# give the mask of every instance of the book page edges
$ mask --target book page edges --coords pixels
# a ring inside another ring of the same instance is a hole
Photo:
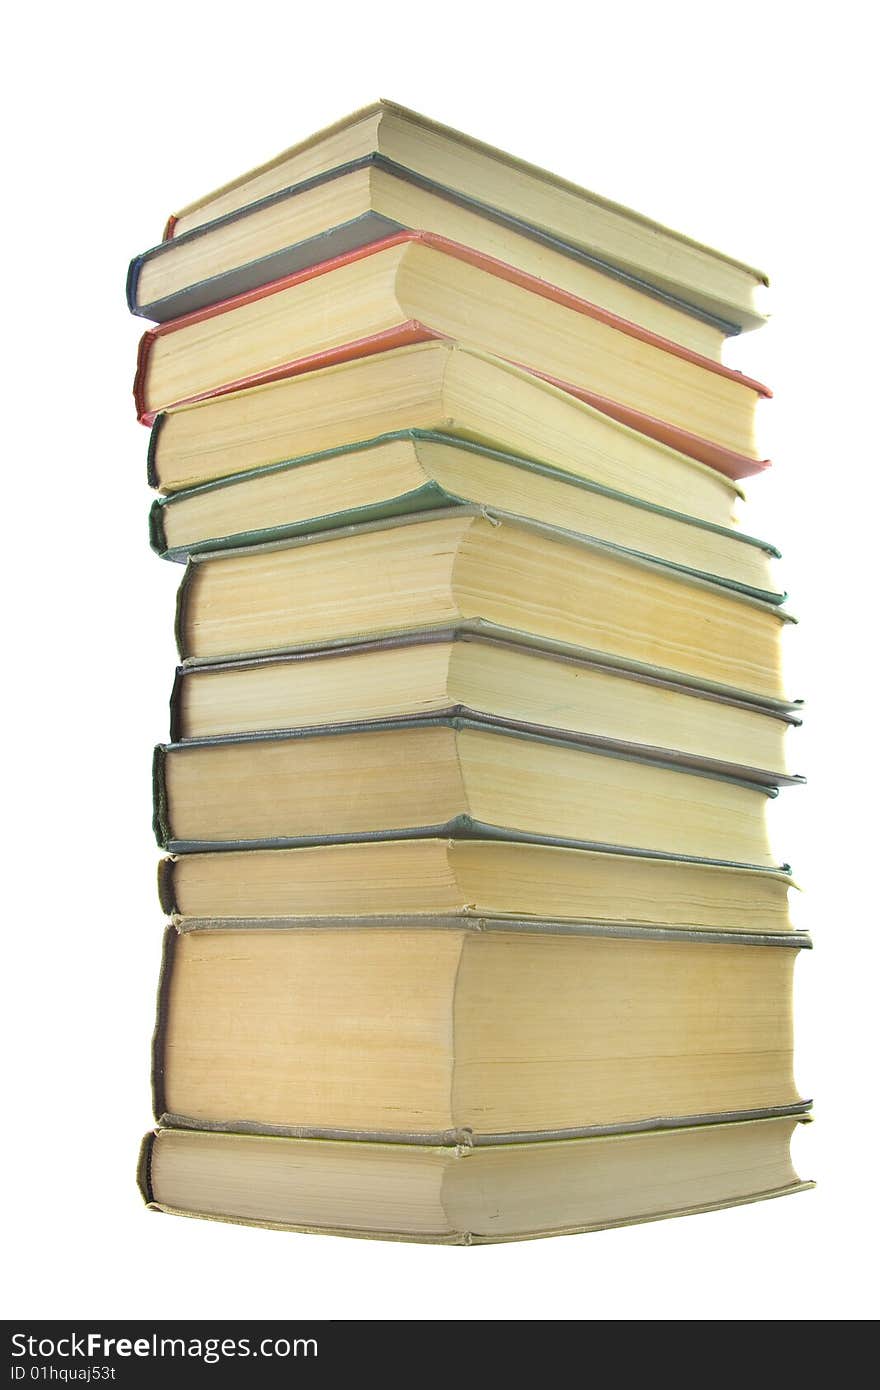
[[[470,1246],[509,1243],[560,1236],[583,1234],[722,1210],[747,1205],[812,1189],[816,1184],[812,1181],[799,1181],[781,1188],[736,1198],[590,1225],[563,1227],[501,1235],[487,1235],[469,1232],[427,1234],[384,1231],[376,1232],[355,1228],[306,1226],[213,1215],[171,1207],[155,1201],[147,1202],[149,1209],[171,1215],[291,1233],[321,1235],[408,1243],[459,1246]]]

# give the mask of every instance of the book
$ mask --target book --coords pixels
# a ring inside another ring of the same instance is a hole
[[[320,533],[273,545],[191,557],[179,590],[177,632],[180,655],[187,660],[211,660],[335,644],[454,626],[515,639],[517,634],[578,648],[579,652],[660,674],[747,692],[753,702],[782,700],[781,636],[792,617],[783,609],[724,586],[708,583],[671,566],[553,528],[464,507]]]
[[[472,835],[629,850],[761,867],[776,867],[768,838],[765,807],[775,790],[750,780],[708,774],[677,764],[500,725],[439,716],[432,719],[306,730],[158,746],[154,766],[154,825],[159,845],[174,852],[381,838]]]
[[[164,323],[404,231],[424,230],[461,243],[703,354],[720,360],[722,344],[736,327],[663,291],[518,218],[420,176],[376,152],[334,168],[160,243],[131,262],[126,293],[131,312]]]
[[[145,1136],[139,1164],[140,1189],[146,1203],[156,1211],[282,1230],[454,1245],[473,1245],[592,1231],[725,1208],[809,1190],[815,1184],[799,1180],[790,1157],[791,1134],[807,1117],[800,1115],[574,1139],[479,1146],[464,1142],[439,1146],[327,1140],[161,1128]]]
[[[749,471],[760,463],[754,429],[756,401],[771,393],[761,383],[511,268],[428,233],[404,233],[151,330],[141,340],[134,391],[138,415],[147,423],[169,406],[249,386],[355,356],[438,337],[466,343],[515,363],[580,395],[596,408],[711,465],[715,459]]]
[[[815,1184],[799,1180],[789,1157],[791,1133],[806,1117],[798,1116],[582,1139],[476,1147],[464,1143],[443,1147],[316,1140],[161,1129],[147,1135],[141,1150],[138,1179],[145,1202],[155,1211],[283,1230],[454,1245],[475,1245],[591,1231],[716,1210],[807,1190]]]
[[[457,922],[444,927],[363,926],[358,919],[332,927],[168,928],[154,1048],[154,1110],[163,1125],[443,1144],[466,1131],[481,1143],[652,1127],[807,1108],[792,1073],[792,989],[795,960],[808,939],[790,932],[753,944],[732,934],[722,941],[686,931],[671,939],[645,938],[638,928],[597,934],[588,926],[566,933],[509,930],[504,923]]]
[[[719,320],[727,331],[758,326],[764,321],[755,301],[767,279],[764,273],[538,167],[391,102],[381,100],[314,135],[265,164],[186,206],[168,219],[165,238],[175,238],[255,202],[283,194],[299,182],[377,153],[398,166],[546,231],[565,244],[578,247],[649,288],[671,294],[689,308]]]
[[[160,861],[159,886],[162,909],[179,924],[296,922],[316,925],[357,916],[363,924],[446,921],[470,917],[482,922],[550,922],[549,930],[561,932],[567,922],[641,926],[647,940],[652,930],[674,933],[680,929],[767,936],[792,930],[787,901],[794,884],[786,872],[691,862],[687,860],[500,840],[450,838],[377,840],[281,849],[211,852],[175,855]]]
[[[742,493],[735,480],[625,425],[533,375],[461,345],[437,341],[386,351],[160,413],[153,423],[148,451],[148,481],[167,493],[402,430],[424,429],[487,445],[510,455],[524,456],[578,478],[717,525],[733,525]]]
[[[546,648],[501,641],[454,630],[413,634],[401,639],[217,664],[203,663],[178,667],[171,700],[171,741],[181,741],[302,728],[444,715],[512,723],[538,733],[556,733],[627,752],[638,750],[773,786],[790,781],[785,732],[800,721],[792,708],[727,697]]]
[[[161,1128],[146,1135],[138,1166],[142,1197],[152,1210],[282,1230],[453,1245],[475,1245],[591,1231],[716,1210],[808,1190],[815,1184],[799,1180],[790,1158],[791,1133],[806,1117],[782,1117],[595,1137],[480,1147],[467,1143],[433,1146],[289,1138]]]
[[[406,514],[465,504],[549,524],[667,562],[774,603],[785,600],[772,575],[776,548],[733,528],[723,528],[620,493],[532,460],[437,432],[410,429],[239,474],[155,500],[150,515],[151,547],[165,558],[182,561],[191,554],[267,542]]]

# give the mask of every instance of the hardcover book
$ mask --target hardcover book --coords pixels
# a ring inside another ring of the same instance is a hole
[[[188,853],[160,861],[159,888],[162,908],[179,925],[304,924],[315,926],[358,917],[362,924],[408,925],[473,918],[483,923],[528,924],[537,932],[541,921],[555,934],[587,922],[599,932],[603,926],[639,926],[645,938],[682,930],[741,934],[762,940],[792,930],[787,899],[794,883],[784,871],[701,863],[677,858],[570,848],[516,841],[446,837],[364,841],[281,849]]]
[[[159,746],[154,759],[154,825],[160,846],[173,851],[277,846],[363,839],[469,835],[642,852],[768,868],[777,867],[768,839],[765,808],[775,789],[748,779],[701,772],[677,763],[501,725],[441,717],[330,729],[326,727]]]
[[[143,1199],[155,1210],[274,1229],[454,1245],[475,1245],[575,1233],[716,1210],[807,1190],[814,1184],[799,1180],[789,1154],[791,1134],[805,1115],[592,1137],[476,1147],[466,1141],[440,1146],[331,1141],[162,1128],[147,1135],[142,1148],[138,1175]]]
[[[169,928],[155,1041],[155,1113],[162,1123],[178,1127],[445,1144],[467,1137],[479,1144],[651,1128],[804,1110],[810,1104],[798,1094],[792,1071],[792,984],[795,959],[808,940],[793,932],[757,940],[733,934],[647,933],[638,928],[569,927],[567,932],[475,920],[426,925],[366,926],[357,919],[331,926]]]

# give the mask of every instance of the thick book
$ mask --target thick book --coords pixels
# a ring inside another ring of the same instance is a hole
[[[174,852],[434,836],[472,836],[631,851],[766,868],[778,867],[769,843],[765,804],[776,790],[743,778],[706,773],[679,763],[531,732],[513,726],[446,717],[304,730],[158,746],[154,762],[154,826],[159,845]]]
[[[707,356],[719,358],[723,342],[735,326],[495,207],[420,176],[376,152],[336,167],[160,243],[132,260],[126,284],[130,311],[154,321],[166,322],[404,231],[425,230],[466,245]]]
[[[179,239],[193,230],[259,202],[282,198],[299,183],[375,154],[419,177],[550,234],[556,241],[579,249],[647,288],[672,296],[694,310],[720,322],[726,331],[754,327],[764,321],[755,300],[768,280],[763,272],[549,172],[389,101],[380,101],[311,136],[274,159],[177,211],[166,223],[166,239]]]
[[[437,1146],[353,1142],[161,1128],[146,1135],[138,1161],[140,1194],[151,1209],[165,1213],[287,1231],[463,1246],[581,1233],[724,1209],[809,1190],[815,1184],[800,1180],[789,1156],[792,1131],[809,1117],[799,1115],[585,1138],[487,1146],[461,1142]]]
[[[792,1131],[809,1117],[798,1115],[553,1141],[477,1146],[463,1140],[441,1146],[312,1139],[163,1128],[146,1135],[138,1162],[139,1191],[150,1208],[159,1212],[278,1230],[400,1241],[467,1246],[587,1232],[724,1209],[809,1190],[815,1184],[800,1180],[789,1156]]]
[[[163,911],[181,926],[216,924],[321,924],[353,919],[392,926],[404,918],[412,926],[463,919],[527,926],[545,920],[556,933],[585,922],[621,932],[634,925],[649,935],[696,931],[749,934],[761,940],[792,929],[787,900],[795,881],[778,870],[695,863],[688,859],[567,848],[516,841],[446,837],[433,840],[376,840],[285,849],[250,849],[169,856],[158,865],[158,890]]]
[[[425,233],[404,233],[150,330],[141,340],[134,391],[138,415],[146,424],[170,406],[230,392],[357,356],[435,338],[464,342],[510,361],[578,395],[603,412],[734,476],[745,476],[767,465],[757,453],[754,407],[770,391],[759,382],[462,245]]]
[[[162,1124],[210,1129],[441,1143],[465,1132],[481,1143],[665,1126],[807,1108],[792,1072],[792,994],[795,959],[810,939],[792,932],[761,938],[694,932],[657,933],[583,925],[565,932],[476,920],[433,925],[363,925],[358,918],[331,926],[225,926],[221,923],[166,933],[154,1050],[154,1110]]]
[[[476,507],[462,507],[319,533],[281,543],[190,557],[179,591],[176,634],[183,659],[204,661],[336,645],[433,629],[465,628],[509,639],[561,644],[561,649],[671,679],[720,689],[756,703],[782,701],[781,636],[793,619],[782,607],[697,577],[674,566],[555,528],[493,514]]]
[[[772,562],[779,552],[771,545],[734,528],[724,528],[627,495],[519,455],[510,454],[435,431],[406,430],[268,466],[156,499],[150,513],[150,545],[165,558],[182,562],[191,554],[279,540],[402,515],[467,504],[548,524],[669,563],[774,603],[785,599],[774,580]]]
[[[171,740],[175,742],[231,735],[269,733],[285,729],[446,716],[513,723],[536,733],[562,733],[569,739],[669,758],[685,764],[771,785],[798,780],[789,775],[785,731],[800,722],[795,711],[714,693],[578,656],[453,630],[328,649],[238,661],[184,665],[178,669],[171,698]]]
[[[152,426],[148,451],[148,481],[170,494],[205,483],[402,430],[422,429],[485,445],[509,455],[523,457],[604,488],[720,526],[733,525],[742,493],[735,480],[625,425],[532,374],[458,344],[436,341],[382,352],[160,413]]]
[[[362,922],[390,925],[473,919],[480,923],[501,922],[539,930],[542,921],[555,933],[589,922],[596,928],[638,926],[645,936],[695,930],[762,938],[793,930],[787,906],[793,880],[781,871],[698,863],[681,859],[488,839],[438,837],[342,843],[282,849],[211,852],[175,855],[159,862],[159,890],[162,909],[179,925],[296,924],[319,925],[357,917]]]

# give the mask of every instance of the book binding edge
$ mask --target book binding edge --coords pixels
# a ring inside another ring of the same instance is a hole
[[[245,1120],[209,1121],[171,1112],[159,1112],[156,1117],[159,1128],[275,1138],[336,1140],[344,1142],[364,1142],[421,1147],[492,1147],[604,1138],[740,1123],[751,1120],[805,1117],[812,1108],[813,1100],[807,1099],[783,1105],[681,1116],[657,1116],[637,1121],[627,1121],[606,1125],[594,1125],[575,1128],[476,1134],[468,1127],[436,1131],[396,1131],[345,1129],[328,1126],[290,1126],[266,1124]]]

